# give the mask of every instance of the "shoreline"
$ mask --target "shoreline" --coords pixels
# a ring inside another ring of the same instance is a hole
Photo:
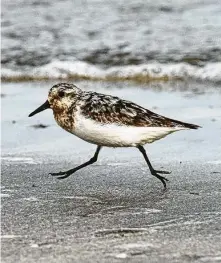
[[[211,62],[200,65],[193,65],[186,63],[170,63],[166,64],[154,62],[149,64],[128,65],[120,66],[114,66],[103,68],[99,65],[92,64],[81,61],[54,61],[42,66],[28,69],[30,70],[19,71],[3,68],[1,78],[5,82],[9,82],[13,81],[17,82],[26,81],[59,80],[103,81],[132,81],[138,83],[160,82],[175,81],[189,81],[193,80],[198,81],[206,81],[214,83],[219,83],[221,80],[220,76],[221,74],[221,62]]]

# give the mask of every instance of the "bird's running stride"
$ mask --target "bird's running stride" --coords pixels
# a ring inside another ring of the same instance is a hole
[[[97,145],[96,151],[93,157],[88,161],[72,169],[63,172],[51,173],[51,175],[56,176],[60,179],[66,178],[78,170],[97,161],[98,155],[102,146],[111,147],[137,147],[142,154],[150,170],[151,174],[158,178],[163,184],[165,189],[167,179],[159,174],[168,174],[171,172],[156,170],[152,167],[143,145],[151,143],[164,137],[171,133],[181,130],[190,129],[196,129],[200,127],[196,125],[183,122],[165,117],[152,112],[132,102],[120,99],[121,98],[89,91],[90,92],[83,91],[72,84],[64,83],[60,83],[53,86],[50,90],[46,102],[28,116],[30,117],[50,107],[53,111],[54,117],[60,127],[86,141]]]

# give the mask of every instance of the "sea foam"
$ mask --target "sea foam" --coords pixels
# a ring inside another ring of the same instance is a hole
[[[102,80],[136,80],[140,81],[165,80],[175,80],[173,79],[208,81],[217,82],[221,81],[221,62],[213,63],[209,63],[202,66],[196,66],[185,63],[163,64],[159,63],[143,64],[139,65],[117,66],[104,69],[96,65],[94,65],[81,61],[70,62],[68,61],[55,61],[40,67],[22,71],[15,71],[10,69],[2,68],[2,81],[14,81],[50,79],[79,79]]]

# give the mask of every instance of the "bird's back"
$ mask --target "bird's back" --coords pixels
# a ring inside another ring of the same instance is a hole
[[[81,105],[81,113],[87,118],[93,119],[94,121],[102,123],[102,124],[115,123],[119,125],[133,126],[136,127],[180,127],[190,129],[196,129],[200,127],[193,124],[183,122],[166,117],[155,113],[145,108],[127,100],[123,100],[117,97],[112,96],[94,92],[85,92],[83,101]]]

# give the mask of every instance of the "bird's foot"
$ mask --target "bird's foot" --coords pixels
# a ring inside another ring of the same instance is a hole
[[[70,176],[73,172],[67,171],[63,171],[65,172],[59,171],[61,172],[53,173],[49,173],[49,175],[56,176],[57,176],[57,179],[64,179]]]
[[[158,170],[153,170],[157,173],[166,174],[171,174],[171,172],[170,171]]]
[[[53,173],[49,173],[49,175],[56,176],[63,175],[67,173],[65,172],[60,171],[60,172]]]
[[[167,187],[166,186],[166,181],[170,181],[168,179],[158,174],[159,173],[165,174],[169,174],[171,172],[163,171],[153,170],[151,173],[152,175],[156,177],[163,183],[165,191]]]

